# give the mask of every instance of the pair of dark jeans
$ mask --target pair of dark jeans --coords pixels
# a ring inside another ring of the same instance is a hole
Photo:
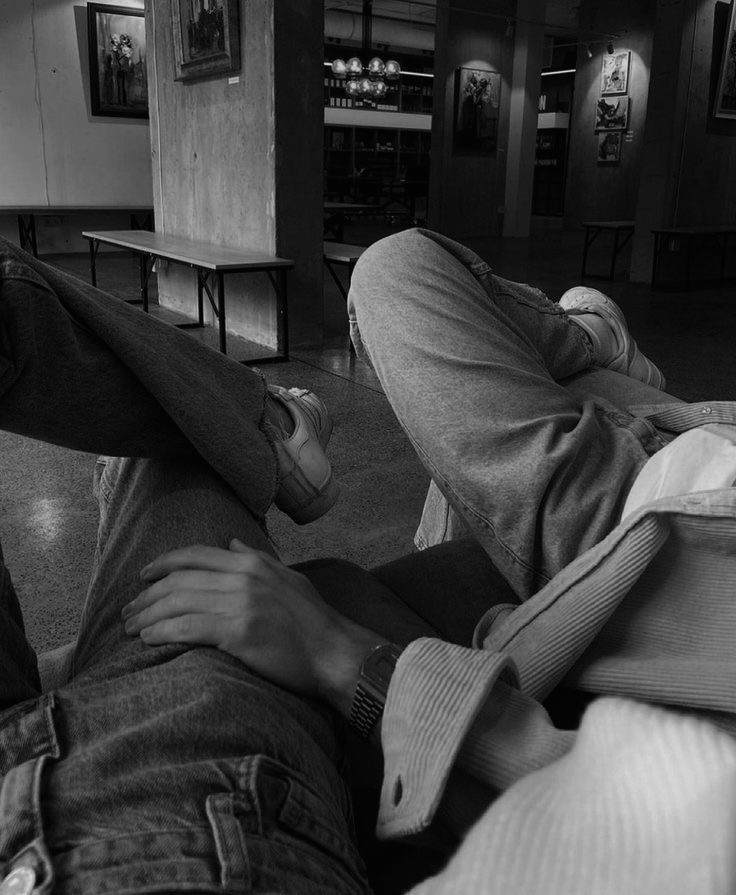
[[[119,611],[139,590],[139,569],[163,551],[195,542],[225,547],[234,536],[259,549],[271,550],[262,521],[276,488],[277,474],[272,446],[261,428],[266,388],[258,375],[114,299],[33,259],[3,241],[0,245],[0,428],[81,450],[126,458],[102,461],[97,486],[101,513],[98,544],[69,684],[56,692],[41,695],[35,657],[24,636],[20,608],[4,561],[0,562],[0,876],[23,866],[34,870],[37,892],[270,891],[367,892],[362,862],[353,843],[351,807],[344,776],[340,738],[330,711],[269,684],[231,657],[210,648],[148,647],[124,634]]]

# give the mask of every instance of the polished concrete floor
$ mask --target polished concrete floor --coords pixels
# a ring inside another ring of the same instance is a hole
[[[299,527],[273,509],[268,517],[274,543],[287,563],[329,554],[370,566],[413,550],[412,538],[428,479],[393,416],[374,374],[349,353],[344,303],[333,283],[325,279],[326,336],[322,348],[294,351],[291,362],[261,367],[270,383],[311,387],[324,398],[336,419],[330,453],[343,489],[340,502],[329,514],[311,525]],[[89,486],[94,458],[0,432],[0,532],[5,557],[21,599],[31,642],[41,651],[74,637],[95,542],[96,513]],[[689,400],[733,398],[736,388],[736,297],[733,286],[699,288],[691,292],[653,291],[643,284],[630,284],[622,273],[611,283],[591,279],[590,284],[606,290],[624,307],[640,345],[666,371],[669,391]],[[473,246],[502,276],[536,284],[553,298],[580,281],[582,234],[544,226],[529,239],[489,241]],[[127,297],[135,296],[138,278],[136,264],[124,256],[106,256],[99,266],[101,287]],[[386,232],[386,225],[352,223],[344,240],[366,245]],[[85,256],[52,256],[44,259],[84,278],[88,277]],[[248,354],[252,346],[234,343],[230,352]],[[212,331],[191,335],[214,342]]]

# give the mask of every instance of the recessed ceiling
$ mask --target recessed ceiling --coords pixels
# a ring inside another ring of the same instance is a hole
[[[392,18],[424,24],[434,24],[436,13],[436,0],[373,0],[373,15],[385,18]],[[554,31],[574,32],[577,28],[580,0],[545,0],[545,25]],[[363,6],[362,0],[325,0],[325,10],[338,10],[360,14]],[[494,6],[493,0],[488,0],[488,9],[490,14]],[[452,0],[458,6],[462,7],[462,0]]]

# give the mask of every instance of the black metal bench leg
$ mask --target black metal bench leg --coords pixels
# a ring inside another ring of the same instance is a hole
[[[217,297],[219,324],[219,344],[221,353],[227,354],[226,326],[225,313],[225,299],[224,276],[223,272],[217,271]]]
[[[586,226],[586,231],[583,256],[582,269],[581,275],[584,279],[587,275],[587,261],[589,248],[601,232],[600,229],[596,229],[591,236],[591,228]]]
[[[91,239],[89,241],[90,267],[90,280],[93,287],[97,287],[96,268],[96,257],[99,244],[97,240]]]
[[[612,256],[610,270],[610,274],[609,278],[612,282],[615,277],[615,270],[616,262],[619,251],[619,231],[615,229],[614,234],[614,243]]]
[[[35,220],[35,214],[30,214],[26,215],[18,214],[17,218],[19,237],[19,242],[21,249],[30,252],[34,257],[38,257],[37,238]]]

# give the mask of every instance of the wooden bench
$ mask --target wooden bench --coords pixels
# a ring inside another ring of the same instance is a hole
[[[356,263],[367,247],[336,242],[325,241],[323,247],[325,264],[344,299],[347,300],[351,277]],[[334,269],[334,265],[344,266],[348,267],[347,289]]]
[[[97,205],[55,205],[53,206],[0,206],[0,215],[15,215],[17,218],[20,247],[38,257],[38,250],[36,226],[36,217],[42,217],[107,213],[125,213],[129,215],[131,229],[136,229],[153,230],[153,206]]]
[[[720,258],[717,284],[723,284],[726,279],[726,263],[729,256],[728,249],[730,237],[736,235],[736,225],[717,225],[712,226],[676,227],[666,227],[651,229],[655,238],[651,286],[655,288],[673,288],[690,289],[692,280],[692,259],[694,246],[705,243],[714,243],[720,252]],[[685,268],[684,278],[664,282],[661,277],[661,267],[662,255],[666,252],[679,255],[683,259]]]
[[[599,278],[613,280],[615,275],[615,269],[617,258],[622,250],[632,238],[634,232],[635,222],[628,220],[617,220],[613,221],[585,221],[581,223],[586,230],[582,264],[582,277]],[[588,251],[593,242],[605,231],[612,231],[614,235],[610,267],[608,275],[592,274],[587,271]]]
[[[294,268],[293,261],[254,251],[226,248],[198,241],[146,231],[123,231],[84,231],[81,235],[89,241],[91,283],[96,286],[96,258],[100,243],[124,249],[138,256],[140,264],[141,301],[144,311],[148,312],[148,283],[154,264],[159,259],[187,266],[195,270],[197,275],[198,318],[196,323],[179,324],[181,328],[204,327],[204,295],[206,294],[219,325],[219,345],[221,353],[227,353],[225,301],[225,274],[267,273],[276,296],[277,324],[277,348],[275,354],[243,362],[250,364],[284,361],[289,359],[286,270]],[[216,297],[212,290],[213,280],[216,285]]]

